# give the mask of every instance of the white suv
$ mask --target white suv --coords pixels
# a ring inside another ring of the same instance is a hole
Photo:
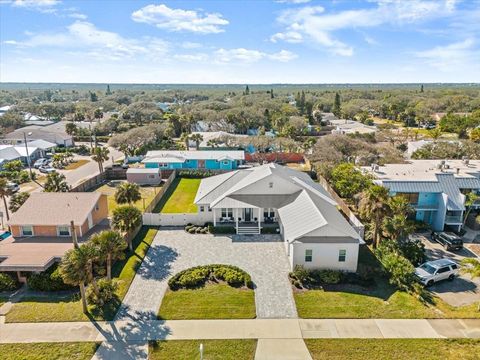
[[[452,281],[458,273],[458,265],[454,261],[447,259],[440,259],[438,260],[430,261],[423,264],[415,269],[415,274],[421,283],[427,286],[431,286],[436,282],[447,279]]]

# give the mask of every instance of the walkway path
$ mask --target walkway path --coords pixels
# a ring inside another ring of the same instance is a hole
[[[219,339],[294,339],[317,338],[471,338],[480,339],[480,319],[316,319],[247,319],[245,320],[172,320],[122,321],[93,323],[89,322],[45,323],[16,323],[0,324],[0,343],[45,342],[104,341],[131,343],[135,344],[153,340]]]

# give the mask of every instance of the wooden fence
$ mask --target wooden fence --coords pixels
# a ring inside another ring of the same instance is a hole
[[[166,182],[164,183],[162,187],[152,200],[149,205],[145,208],[144,213],[152,213],[152,212],[165,193],[171,185],[175,179],[177,175],[177,171],[173,171],[170,175]]]
[[[331,196],[337,203],[340,208],[347,218],[349,222],[360,235],[363,240],[364,236],[365,229],[362,223],[351,210],[345,202],[335,191],[330,185],[324,177],[318,175],[318,181],[328,192]]]

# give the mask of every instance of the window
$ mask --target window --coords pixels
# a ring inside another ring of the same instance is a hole
[[[223,160],[223,165],[229,165],[229,161],[225,160],[224,162]]]
[[[221,217],[224,218],[229,218],[233,217],[233,209],[231,208],[222,208],[221,211]]]
[[[345,262],[346,258],[346,250],[339,250],[339,256],[338,261],[341,262]]]
[[[58,226],[57,229],[58,236],[70,236],[70,230],[69,226]]]
[[[148,174],[148,178],[153,179],[155,178],[155,175],[150,174],[149,176]]]
[[[208,206],[208,212],[211,212],[212,210],[210,206]]]
[[[162,168],[168,168],[168,164],[166,163],[159,163],[159,167]]]
[[[273,188],[273,182],[269,182],[269,188]]]
[[[401,196],[405,198],[410,204],[416,204],[418,203],[419,193],[404,193],[398,192],[400,193],[396,193],[396,196]]]
[[[204,206],[200,206],[200,212],[204,212]]]
[[[437,274],[442,273],[444,273],[450,271],[449,267],[442,267],[444,268],[440,268],[437,272]]]
[[[454,265],[451,265],[452,270],[454,270],[458,268],[457,265],[453,264]]]
[[[274,209],[272,208],[265,208],[264,211],[264,218],[273,218],[275,215]]]
[[[313,250],[309,249],[308,249],[306,250],[305,251],[305,262],[312,262],[313,256]]]
[[[22,236],[33,236],[33,227],[31,226],[22,226],[21,229]]]

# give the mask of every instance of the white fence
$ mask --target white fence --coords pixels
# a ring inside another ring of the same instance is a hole
[[[190,223],[196,225],[203,225],[207,222],[213,222],[213,217],[212,213],[206,212],[204,213],[181,213],[177,214],[171,213],[143,213],[143,224],[150,226],[184,226]]]

